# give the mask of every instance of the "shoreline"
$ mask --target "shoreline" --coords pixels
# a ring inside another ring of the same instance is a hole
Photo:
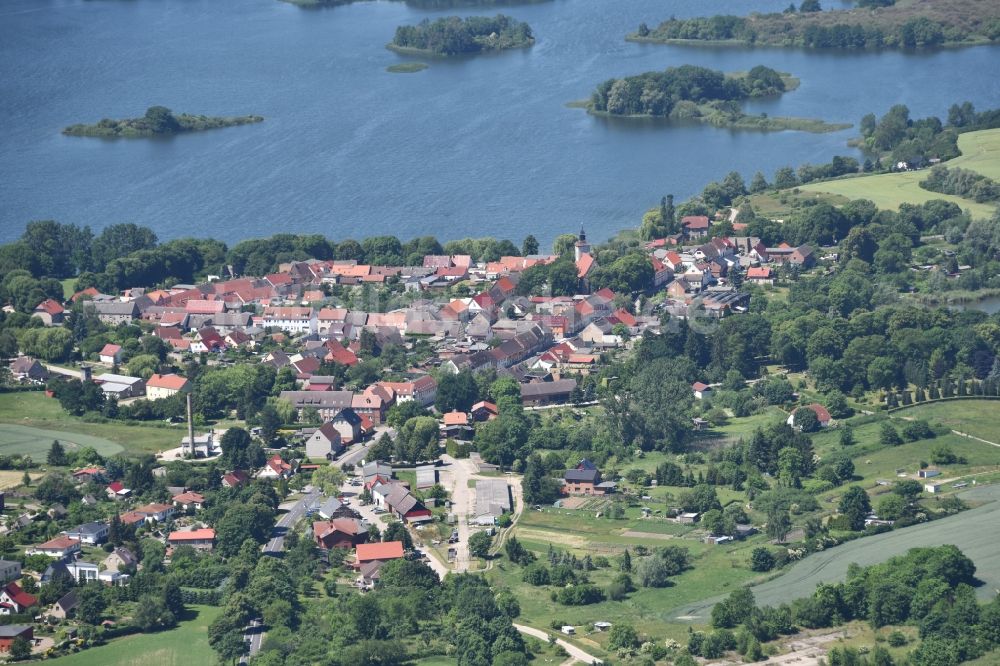
[[[616,120],[620,119],[625,121],[636,120],[663,122],[665,124],[689,122],[712,125],[721,129],[754,130],[766,132],[789,131],[801,131],[818,134],[838,132],[853,128],[853,123],[831,123],[821,119],[774,116],[757,116],[746,114],[735,120],[720,122],[721,116],[703,115],[678,118],[646,114],[620,115],[607,112],[594,110],[589,100],[573,100],[565,104],[566,108],[583,109],[591,116]]]

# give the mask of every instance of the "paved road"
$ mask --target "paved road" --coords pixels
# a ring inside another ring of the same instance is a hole
[[[560,638],[556,638],[555,642],[565,650],[574,659],[585,664],[602,664],[603,662],[598,658],[586,652],[582,649]],[[519,632],[539,639],[547,643],[551,635],[547,632],[523,625],[515,623],[513,625]]]
[[[263,551],[265,555],[275,556],[283,550],[285,534],[293,526],[304,516],[308,507],[317,499],[320,494],[318,490],[314,489],[302,497],[291,510],[279,518],[272,532],[272,537],[265,546]]]
[[[265,544],[263,551],[264,555],[276,557],[283,551],[285,535],[305,514],[307,509],[320,495],[318,490],[314,489],[303,495],[290,511],[281,516],[274,526],[271,539]],[[258,653],[261,649],[266,632],[261,621],[254,619],[244,632],[244,640],[249,643],[249,655],[240,660],[241,666],[247,664],[249,659]]]

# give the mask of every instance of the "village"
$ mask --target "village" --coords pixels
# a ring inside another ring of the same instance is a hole
[[[550,615],[553,645],[591,664],[608,654],[607,636],[626,616],[584,609],[606,597],[591,581],[605,584],[616,602],[631,592],[664,611],[653,581],[619,593],[608,569],[612,556],[654,561],[661,541],[671,538],[701,554],[712,568],[739,552],[739,581],[840,543],[828,530],[879,532],[911,524],[964,509],[953,493],[991,478],[995,465],[951,436],[929,464],[904,445],[890,462],[845,459],[854,408],[818,393],[802,374],[777,366],[773,376],[689,375],[673,400],[677,430],[705,440],[707,448],[686,454],[668,450],[672,442],[615,444],[614,455],[591,439],[568,442],[612,415],[615,377],[607,370],[682,330],[684,354],[703,355],[689,340],[752,313],[753,298],[782,297],[790,282],[829,271],[837,248],[818,255],[809,245],[767,247],[730,214],[717,216],[734,234],[715,235],[708,216],[683,216],[681,233],[641,244],[644,284],[610,288],[583,229],[558,255],[529,254],[476,262],[468,255],[429,255],[414,267],[368,265],[345,259],[284,262],[268,276],[209,276],[207,282],[105,294],[92,287],[32,308],[42,330],[96,326],[68,361],[55,362],[21,354],[9,361],[9,382],[25,400],[73,415],[99,414],[103,423],[157,435],[127,455],[101,454],[72,440],[53,442],[44,465],[26,456],[12,456],[6,469],[24,470],[24,480],[8,487],[0,535],[0,615],[0,653],[51,657],[86,650],[118,635],[169,628],[185,617],[186,608],[236,603],[226,582],[233,563],[270,558],[317,564],[311,580],[332,596],[339,585],[361,595],[378,593],[384,576],[397,581],[401,568],[419,563],[439,579],[474,572],[529,599],[538,585],[532,559],[547,548],[553,571],[571,561],[579,598],[554,588],[551,605],[533,606],[516,630],[535,639]],[[271,593],[255,588],[253,607],[222,623],[231,637],[212,647],[221,654],[252,660],[281,632]],[[760,462],[755,488],[800,493],[774,511],[740,499],[749,479],[733,471],[720,448],[773,437],[785,458]],[[822,506],[841,499],[844,482],[861,479],[893,502],[863,505],[847,520],[844,505]],[[907,443],[945,433],[921,420],[902,429]],[[871,456],[879,424],[861,419],[859,432]],[[737,391],[755,398],[753,410],[727,402]],[[941,389],[983,393],[990,385],[974,382]],[[789,512],[807,513],[806,530],[792,528]],[[549,271],[570,265],[569,283]],[[898,394],[888,391],[881,401],[893,408]],[[579,526],[587,538],[562,536]],[[815,455],[806,432],[822,443]],[[583,560],[555,544],[589,554]]]

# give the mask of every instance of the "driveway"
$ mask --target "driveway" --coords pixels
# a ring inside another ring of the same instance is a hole
[[[575,660],[587,664],[602,664],[603,662],[598,658],[571,644],[560,638],[556,638],[555,642],[561,647]],[[520,632],[526,635],[534,637],[546,642],[548,642],[551,634],[547,632],[523,625],[515,623],[512,625]]]
[[[455,544],[457,555],[454,566],[454,571],[463,572],[469,569],[471,561],[468,545],[470,536],[479,529],[469,523],[475,519],[476,492],[474,487],[470,487],[470,481],[494,478],[479,474],[473,462],[468,459],[456,459],[444,454],[442,458],[446,466],[443,470],[444,484],[451,494],[452,508],[457,520],[456,528],[459,532],[459,543]],[[523,511],[523,497],[520,477],[509,475],[505,479],[511,487],[514,511],[512,517],[515,522]],[[507,530],[494,542],[498,545],[505,539]]]

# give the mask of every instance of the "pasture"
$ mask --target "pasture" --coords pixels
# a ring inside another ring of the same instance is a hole
[[[947,518],[857,540],[827,550],[812,554],[794,565],[784,573],[752,588],[759,605],[776,605],[812,594],[818,584],[845,580],[850,563],[867,566],[881,562],[893,556],[903,554],[912,548],[954,544],[973,560],[977,568],[976,576],[984,583],[976,591],[981,600],[991,599],[1000,587],[1000,551],[996,547],[995,533],[983,527],[1000,521],[1000,485],[979,487],[962,494],[962,498],[971,501],[986,501],[983,505]],[[708,619],[711,608],[722,596],[712,598],[674,608],[673,617],[686,616],[700,623]]]
[[[91,423],[66,413],[55,399],[47,398],[42,392],[0,393],[0,454],[14,454],[31,455],[34,460],[44,460],[53,439],[58,439],[71,450],[76,446],[92,446],[103,455],[112,455],[123,451],[128,454],[151,453],[177,447],[184,434],[182,426],[167,426],[160,424],[133,424],[114,421],[103,423]]]
[[[1000,400],[964,399],[957,399],[917,405],[894,412],[893,417],[923,419],[939,423],[955,430],[996,443],[1000,443]]]
[[[997,209],[995,205],[977,203],[971,200],[930,191],[919,187],[918,183],[927,177],[928,170],[852,177],[800,186],[799,190],[806,193],[838,195],[847,199],[867,199],[872,201],[880,208],[896,210],[901,203],[921,204],[934,199],[943,199],[954,203],[963,209],[969,209],[975,218],[990,218]],[[994,179],[1000,179],[1000,128],[960,134],[958,144],[963,155],[945,163],[950,168],[958,167],[975,171]]]

